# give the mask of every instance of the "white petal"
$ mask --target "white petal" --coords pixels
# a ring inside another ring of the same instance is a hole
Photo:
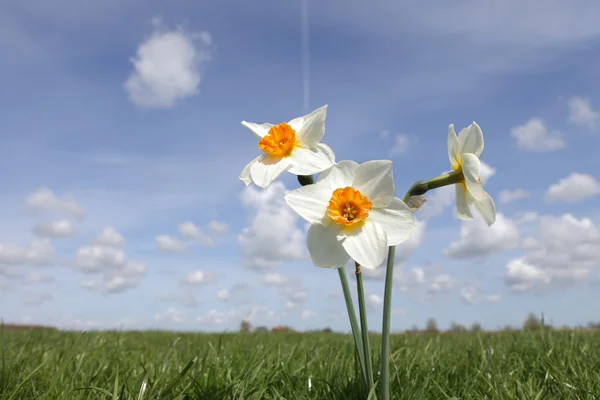
[[[255,163],[251,165],[250,170],[251,178],[256,185],[266,190],[274,180],[291,167],[290,159],[286,157],[283,158],[273,157],[269,155],[262,155]]]
[[[250,173],[251,166],[261,158],[262,158],[262,155],[257,157],[245,166],[242,171],[239,177],[244,183],[248,186],[253,183]]]
[[[448,130],[448,154],[450,163],[453,169],[458,168],[459,164],[457,159],[458,151],[458,140],[454,129],[454,125],[450,123]]]
[[[387,247],[387,237],[385,232],[379,224],[370,222],[367,220],[362,227],[356,229],[349,232],[340,232],[346,237],[342,243],[344,248],[350,256],[354,260],[367,269],[374,269],[382,263],[386,255]]]
[[[386,233],[388,246],[395,246],[401,244],[409,238],[416,225],[414,216],[409,207],[399,198],[394,198],[388,207],[384,208],[371,210],[368,216],[368,221],[375,223],[381,226]]]
[[[340,229],[336,224],[332,224],[327,227],[319,224],[312,224],[307,233],[307,246],[314,265],[320,267],[336,268],[345,266],[350,258],[343,246],[341,242],[337,240],[337,235]]]
[[[464,220],[469,220],[473,218],[473,216],[469,208],[466,196],[467,196],[466,187],[463,183],[455,184],[456,196],[456,209],[458,218]]]
[[[476,155],[469,153],[464,153],[462,156],[462,169],[466,185],[470,195],[471,195],[475,201],[486,200],[487,195],[480,182],[479,182],[481,167],[480,159]]]
[[[486,198],[483,200],[473,202],[472,205],[478,213],[484,220],[490,227],[495,221],[496,219],[496,210],[495,205],[492,198],[486,192]]]
[[[249,129],[256,137],[257,139],[261,139],[268,134],[269,131],[272,126],[273,128],[273,124],[267,123],[260,124],[243,121],[242,120],[242,125]]]
[[[359,165],[356,171],[356,176],[352,186],[355,189],[359,191],[369,199],[373,204],[373,208],[387,207],[395,196],[395,189],[392,170],[392,162],[388,160],[372,160]]]
[[[329,169],[322,172],[319,176],[317,182],[322,182],[330,187],[334,189],[348,187],[352,186],[355,178],[357,168],[359,164],[351,160],[344,160],[335,164]]]
[[[294,190],[285,195],[284,198],[287,203],[296,213],[309,222],[313,224],[321,224],[326,216],[327,211],[326,210],[333,191],[325,185],[319,184],[310,184]]]
[[[305,116],[293,119],[288,123],[296,132],[296,140],[305,147],[312,148],[316,147],[316,146],[322,138],[325,132],[325,124],[327,108],[328,106],[326,105]]]
[[[295,147],[289,156],[292,166],[289,171],[290,172],[296,175],[312,175],[323,171],[331,167],[335,161],[335,156],[332,150],[327,145],[319,144],[315,148],[311,149],[303,147]]]
[[[479,157],[484,149],[484,141],[482,132],[479,126],[474,122],[472,124],[465,128],[461,130],[458,136],[459,154],[466,153],[472,153]]]

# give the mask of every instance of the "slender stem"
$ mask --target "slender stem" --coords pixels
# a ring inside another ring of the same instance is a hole
[[[390,378],[389,374],[390,360],[390,330],[391,304],[393,284],[393,272],[395,252],[395,246],[391,246],[389,249],[388,254],[385,283],[383,311],[382,334],[381,366],[380,396],[382,400],[389,400],[389,390]]]
[[[361,344],[361,331],[359,327],[353,303],[344,266],[339,268],[337,268],[343,292],[347,310],[354,339],[355,345],[365,384],[367,386],[369,385],[367,377],[367,368],[365,362],[364,350]],[[301,186],[305,186],[314,183],[314,178],[310,175],[305,176],[298,176],[298,180]]]
[[[338,271],[346,305],[354,339],[357,353],[364,380],[366,386],[368,385],[367,372],[365,363],[364,350],[360,343],[362,342],[361,335],[361,331],[358,325],[358,323],[352,300],[347,278],[345,268],[341,266]]]
[[[389,400],[390,396],[390,384],[389,367],[391,355],[390,348],[390,330],[391,308],[393,285],[393,275],[395,251],[395,246],[391,246],[388,251],[384,295],[382,333],[381,368],[380,391],[381,400]],[[422,195],[430,190],[464,181],[464,176],[461,169],[434,178],[427,181],[419,181],[413,184],[404,196],[403,200],[406,204],[412,196]]]
[[[364,351],[366,370],[368,380],[367,389],[367,393],[370,393],[374,384],[372,366],[372,360],[370,348],[367,318],[364,296],[364,292],[361,268],[360,264],[355,261],[358,300],[361,325],[363,347]]]

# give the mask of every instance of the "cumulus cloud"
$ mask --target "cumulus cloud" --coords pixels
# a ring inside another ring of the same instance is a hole
[[[593,131],[596,130],[600,122],[600,112],[593,110],[589,100],[581,97],[573,97],[568,100],[569,116],[569,121],[576,125],[584,126]]]
[[[22,246],[11,243],[0,243],[0,266],[27,265],[32,265],[39,266],[52,264],[55,256],[54,249],[48,239],[38,239],[33,241],[27,246]]]
[[[213,246],[216,244],[213,238],[206,234],[202,232],[202,230],[192,222],[186,222],[179,225],[179,231],[181,236],[187,239],[194,239],[199,245],[208,247]],[[218,222],[213,220],[217,225],[218,227],[223,228]],[[223,224],[226,230],[227,225]]]
[[[217,293],[216,297],[217,297],[218,300],[224,301],[228,301],[231,297],[231,296],[230,292],[226,289],[220,289]]]
[[[196,308],[202,305],[202,303],[194,294],[190,293],[179,293],[175,294],[167,293],[163,293],[156,296],[156,300],[163,302],[173,302],[178,303],[188,308]]]
[[[55,239],[60,238],[64,238],[74,236],[76,233],[76,227],[72,221],[64,219],[48,222],[40,222],[35,225],[32,231],[35,236]]]
[[[399,286],[400,290],[419,300],[426,301],[433,299],[434,296],[450,292],[456,286],[456,279],[450,275],[443,272],[442,266],[438,264],[429,264],[422,266],[413,268],[408,271],[402,270],[396,272],[394,278],[394,283]]]
[[[228,230],[228,224],[223,222],[220,222],[216,220],[211,220],[209,224],[210,229],[212,233],[216,235],[220,235],[226,233]]]
[[[161,251],[173,253],[178,253],[183,252],[187,250],[187,245],[178,239],[172,236],[166,235],[160,235],[155,238],[156,244]]]
[[[134,69],[124,84],[125,88],[129,95],[130,100],[139,107],[156,108],[170,108],[178,101],[197,94],[202,75],[202,68],[211,60],[210,47],[212,40],[211,35],[207,32],[187,32],[180,28],[176,30],[169,30],[157,19],[153,19],[154,31],[137,49],[136,55],[130,59]]]
[[[303,310],[301,314],[301,318],[304,319],[309,319],[314,317],[317,316],[317,313],[309,310]]]
[[[402,134],[397,134],[394,139],[394,144],[389,151],[390,157],[400,156],[408,152],[409,149],[412,145],[415,140],[416,142],[416,138],[414,135]]]
[[[125,243],[125,239],[122,234],[118,232],[112,227],[109,226],[104,228],[100,235],[99,235],[95,241],[95,245],[96,244],[100,246],[113,247],[121,247]]]
[[[555,202],[579,202],[600,194],[600,183],[591,175],[579,173],[573,173],[567,177],[562,179],[557,183],[550,186],[547,191],[545,196],[545,200],[550,203]]]
[[[471,220],[461,222],[460,238],[456,241],[451,243],[448,248],[443,250],[443,254],[452,258],[463,259],[477,257],[486,256],[494,252],[516,248],[519,242],[519,231],[514,221],[507,218],[499,212],[495,222],[490,228],[478,215]]]
[[[370,307],[376,309],[381,307],[383,303],[383,299],[379,296],[375,294],[369,294],[365,300],[366,304]]]
[[[51,190],[47,188],[41,188],[27,196],[26,201],[25,199],[26,206],[30,211],[38,213],[43,211],[71,215],[78,218],[84,218],[84,210],[82,206],[77,203],[71,195],[58,196]]]
[[[212,276],[210,273],[200,270],[190,272],[183,280],[182,283],[190,285],[197,285],[204,284],[212,282]]]
[[[47,293],[43,292],[44,293],[32,293],[26,294],[26,295],[23,299],[23,304],[27,306],[39,306],[46,302],[47,302],[53,299],[53,295],[51,293]]]
[[[88,274],[98,274],[102,276],[101,280],[91,278],[80,281],[80,286],[90,290],[98,291],[107,294],[124,292],[139,285],[146,272],[146,265],[140,261],[130,260],[123,249],[97,244],[94,244],[81,247],[77,250],[73,259],[64,263],[69,267],[76,271]]]
[[[155,315],[154,319],[158,322],[167,322],[177,324],[184,322],[187,318],[187,314],[185,312],[177,310],[173,308],[168,308],[165,312]]]
[[[272,285],[279,286],[284,285],[289,282],[289,278],[278,273],[268,273],[263,275],[261,279],[261,283],[268,285]]]
[[[244,318],[244,314],[237,310],[221,311],[217,311],[216,309],[212,309],[204,315],[196,317],[197,322],[201,324],[214,326],[215,325],[225,325],[234,322],[238,323]]]
[[[42,274],[36,271],[34,271],[27,273],[22,279],[24,283],[33,284],[46,283],[50,282],[54,280],[54,277],[48,275]]]
[[[533,118],[524,124],[511,129],[511,136],[515,138],[517,142],[517,146],[522,150],[532,152],[547,152],[559,150],[565,148],[566,144],[560,132],[550,132],[542,119],[537,118]]]
[[[513,190],[504,190],[499,193],[499,200],[500,204],[505,204],[513,202],[530,197],[531,193],[523,189],[517,189]]]
[[[253,269],[270,269],[278,267],[283,261],[301,259],[306,257],[304,250],[306,246],[303,232],[296,226],[299,218],[287,205],[282,197],[288,192],[282,182],[275,182],[266,190],[258,190],[251,186],[244,189],[241,198],[243,205],[252,210],[253,214],[250,224],[238,237],[238,241],[242,249],[245,267]]]
[[[572,285],[585,280],[594,272],[600,268],[600,231],[589,218],[577,219],[569,213],[559,217],[555,216],[542,216],[539,220],[539,231],[537,237],[531,241],[523,255],[510,261],[506,267],[505,281],[510,290],[519,292],[528,291],[539,291],[557,287]]]

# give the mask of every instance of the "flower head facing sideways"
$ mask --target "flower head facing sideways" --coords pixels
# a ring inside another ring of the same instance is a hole
[[[259,141],[258,146],[262,154],[250,162],[242,171],[240,179],[248,185],[253,183],[265,190],[283,172],[288,171],[296,175],[311,175],[319,173],[332,166],[335,161],[335,156],[332,150],[327,145],[319,143],[324,134],[327,104],[309,114],[277,125],[266,123],[260,124],[243,121],[242,125],[249,129]]]
[[[387,160],[376,160],[359,164],[353,161],[342,161],[321,173],[316,183],[299,188],[288,193],[285,197],[287,204],[303,218],[311,223],[307,236],[307,246],[313,262],[316,266],[333,268],[342,267],[352,258],[362,266],[369,269],[375,268],[383,262],[388,247],[398,245],[408,239],[416,224],[413,214],[410,209],[401,199],[394,197],[395,191],[392,170],[392,162]]]
[[[453,171],[462,171],[464,178],[461,182],[455,185],[457,214],[460,219],[467,220],[474,218],[468,206],[472,206],[490,227],[495,222],[496,216],[496,212],[495,205],[491,197],[485,191],[482,186],[480,178],[481,163],[479,159],[484,147],[483,135],[480,127],[474,121],[472,124],[461,130],[457,137],[453,124],[449,125],[448,132],[448,154],[451,166]]]

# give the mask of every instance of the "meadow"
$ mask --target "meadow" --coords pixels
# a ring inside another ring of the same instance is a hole
[[[328,333],[238,333],[212,334],[151,331],[137,332],[106,331],[102,332],[78,332],[26,329],[21,331],[3,330],[0,336],[0,398],[4,400],[53,399],[290,399],[366,399],[363,383],[355,380],[357,365],[351,335]],[[396,334],[392,336],[391,390],[393,399],[600,399],[600,332],[588,330],[573,331],[541,330],[537,331]],[[380,336],[372,335],[372,354],[378,354]],[[380,361],[374,356],[374,366]]]

